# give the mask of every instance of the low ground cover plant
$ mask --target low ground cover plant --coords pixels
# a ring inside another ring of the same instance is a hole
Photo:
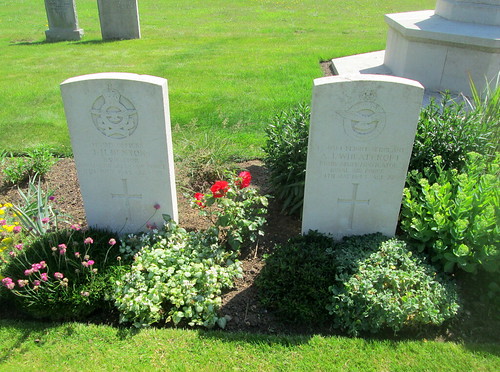
[[[458,305],[456,289],[446,276],[441,275],[418,254],[411,249],[402,240],[390,239],[380,234],[348,237],[336,243],[329,237],[313,232],[308,235],[290,240],[286,245],[279,246],[266,260],[266,266],[257,282],[260,290],[262,303],[275,311],[283,320],[305,324],[324,323],[353,335],[365,332],[375,333],[388,329],[395,332],[405,329],[441,324],[457,315]]]

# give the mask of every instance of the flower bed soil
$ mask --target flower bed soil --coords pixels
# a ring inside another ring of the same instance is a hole
[[[235,286],[224,295],[221,313],[230,317],[226,327],[226,331],[237,331],[265,333],[297,333],[306,334],[317,333],[330,334],[336,332],[326,327],[311,328],[300,324],[284,324],[258,302],[258,291],[253,282],[264,266],[263,255],[271,252],[276,243],[284,243],[288,238],[300,233],[300,221],[296,218],[282,215],[278,203],[271,198],[268,215],[268,221],[265,231],[265,236],[255,245],[244,250],[240,258],[243,265],[244,277],[236,281]],[[460,289],[465,300],[463,310],[459,318],[450,325],[423,334],[417,333],[399,335],[398,337],[414,337],[444,340],[455,340],[500,342],[500,323],[498,319],[498,310],[482,304],[477,298],[476,286],[481,284],[470,280],[466,281],[457,278],[461,284]],[[85,215],[73,158],[61,159],[54,165],[44,181],[45,186],[53,190],[58,208],[63,212],[73,217],[74,223],[85,225]],[[199,229],[207,226],[207,221],[191,208],[189,200],[178,191],[179,222],[185,229]],[[262,194],[270,194],[266,169],[260,161],[251,161],[238,164],[238,168],[250,171],[253,177],[252,186],[258,188]],[[0,173],[0,203],[10,202],[14,203],[19,200],[17,187],[6,186]],[[180,167],[176,173],[178,186],[188,186],[189,181]],[[96,313],[95,321],[116,324],[117,317],[103,317]],[[13,313],[0,308],[0,318],[12,317]],[[394,334],[384,335],[393,338]],[[193,190],[203,192],[208,190]]]

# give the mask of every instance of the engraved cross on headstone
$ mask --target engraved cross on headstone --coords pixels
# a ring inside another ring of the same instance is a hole
[[[353,183],[352,195],[351,199],[346,199],[338,198],[338,204],[350,204],[351,206],[349,218],[349,228],[352,229],[353,227],[354,212],[356,204],[362,204],[369,205],[370,201],[370,199],[366,200],[357,200],[357,193],[359,184],[357,183]]]
[[[116,198],[125,199],[125,204],[127,211],[127,216],[129,220],[131,218],[130,203],[130,199],[142,199],[142,194],[129,194],[128,189],[128,180],[126,179],[122,179],[123,189],[124,190],[123,194],[119,194],[111,193],[112,198]]]

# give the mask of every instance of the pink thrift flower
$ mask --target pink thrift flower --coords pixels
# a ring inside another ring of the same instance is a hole
[[[84,244],[91,244],[93,243],[93,239],[91,237],[87,237],[84,241]]]
[[[19,279],[17,282],[19,287],[21,288],[28,284],[28,281],[26,280]]]
[[[36,287],[40,286],[41,283],[40,280],[34,280],[33,283],[34,286]]]
[[[155,203],[153,207],[155,208],[153,209],[159,210],[161,208],[160,204],[156,203],[156,205]]]
[[[74,254],[76,258],[79,258],[80,257],[80,253],[79,252],[75,252]]]
[[[42,269],[44,269],[48,266],[47,265],[45,261],[40,261],[39,264],[40,264]]]
[[[23,244],[19,244],[15,245],[15,248],[19,250],[19,251],[22,250],[23,246]]]
[[[50,218],[46,217],[44,218],[42,218],[41,221],[43,223],[48,223],[50,220]]]
[[[34,273],[33,269],[27,269],[24,271],[24,275],[27,276],[29,276]]]
[[[59,249],[59,251],[60,255],[64,255],[66,253],[66,249]]]
[[[81,226],[78,224],[74,224],[70,226],[70,228],[76,231],[80,231],[81,230]]]
[[[21,226],[16,226],[13,228],[13,232],[16,234],[21,232],[22,228]]]
[[[82,264],[84,267],[88,267],[88,262],[87,261],[83,261]]]
[[[48,281],[48,274],[46,273],[42,273],[41,275],[41,279],[44,281]]]
[[[41,268],[42,270],[42,265],[38,263],[34,263],[36,264],[32,264],[32,268],[33,272],[38,272]]]
[[[17,256],[17,254],[15,252],[11,251],[8,253],[10,257],[14,257],[13,258]]]
[[[14,289],[15,285],[15,284],[11,278],[7,277],[2,279],[2,284],[7,288],[11,290]]]
[[[64,275],[63,274],[59,272],[55,272],[54,275],[54,276],[56,279],[60,279],[64,278]]]
[[[86,263],[88,263],[88,266],[90,266],[94,265],[95,261],[94,263],[94,260],[90,260]]]
[[[113,238],[111,238],[108,243],[112,246],[114,246],[116,244],[116,240]]]
[[[1,219],[0,222],[0,226],[6,225],[6,220],[5,219]]]
[[[67,248],[66,244],[60,244],[57,246],[61,249],[67,249]]]

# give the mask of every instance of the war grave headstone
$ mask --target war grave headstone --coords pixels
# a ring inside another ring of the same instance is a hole
[[[137,0],[98,0],[99,15],[102,38],[105,40],[130,39],[139,39],[141,36],[140,31],[139,14]]]
[[[383,75],[355,75],[319,78],[314,81],[302,225],[303,234],[313,230],[332,235],[336,239],[351,235],[358,235],[379,232],[392,237],[395,233],[407,170],[412,148],[424,90],[421,84],[413,80]]]
[[[126,73],[99,73],[70,78],[61,84],[61,89],[81,191],[84,203],[88,225],[111,229],[119,233],[131,233],[146,229],[146,222],[162,227],[163,221],[162,214],[167,214],[177,221],[177,206],[168,96],[167,80],[159,77]]]
[[[47,41],[69,41],[80,40],[83,35],[83,30],[78,27],[78,19],[76,9],[75,0],[45,0],[45,5],[49,29],[45,31]]]

